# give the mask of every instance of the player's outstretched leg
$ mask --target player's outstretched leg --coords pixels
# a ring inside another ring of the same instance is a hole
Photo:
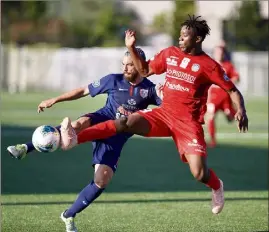
[[[20,160],[21,159],[25,158],[27,154],[36,150],[32,142],[33,141],[30,141],[24,144],[20,144],[9,146],[8,145],[7,150],[12,157]],[[60,126],[57,126],[56,128],[60,133]]]
[[[151,126],[147,119],[137,113],[133,113],[128,118],[122,118],[115,120],[109,120],[89,127],[81,131],[77,136],[77,144],[85,143],[86,142],[96,140],[105,139],[120,133],[127,132],[125,133],[135,134],[143,136],[147,135],[150,131]],[[71,146],[69,143],[63,145],[62,149],[67,150],[75,146],[76,137],[75,137],[70,141],[74,142]],[[68,119],[64,119],[64,124],[68,126],[66,126],[66,134],[71,134],[72,128],[70,127],[70,123],[66,123]],[[164,137],[171,136],[166,129],[165,134],[162,130],[162,136],[158,135],[157,137]],[[67,137],[69,136],[62,133],[61,134],[62,137]]]
[[[29,142],[24,144],[20,144],[14,145],[7,147],[7,150],[12,157],[14,158],[21,159],[25,158],[27,154],[31,152],[36,150],[34,147],[33,143],[30,141]],[[90,125],[90,118],[88,117],[83,116],[81,117],[75,121],[72,122],[72,126],[76,132],[77,133],[78,133],[85,128],[89,127]],[[56,128],[61,134],[61,126],[56,126]]]
[[[189,164],[191,172],[195,178],[197,180],[205,184],[210,188],[212,189],[212,213],[217,214],[221,212],[224,206],[224,194],[223,183],[216,175],[212,169],[208,169],[206,161],[206,157],[198,155],[191,154],[189,155],[185,155],[186,158]]]
[[[76,200],[70,208],[66,210],[61,214],[61,218],[64,223],[65,223],[66,229],[67,232],[76,232],[77,230],[76,226],[75,225],[74,219],[77,213],[79,213],[89,206],[91,203],[101,195],[105,188],[112,178],[114,173],[111,167],[101,164],[96,164],[95,167],[95,173],[94,180],[81,191],[78,196]]]

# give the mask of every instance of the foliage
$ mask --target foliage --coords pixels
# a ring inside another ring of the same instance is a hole
[[[163,12],[159,14],[157,14],[154,18],[151,26],[154,32],[165,33],[170,34],[172,37],[175,44],[177,43],[180,31],[181,25],[187,18],[188,14],[193,15],[195,11],[195,8],[194,1],[174,1],[174,11],[170,12]]]
[[[109,46],[120,46],[124,45],[124,31],[130,27],[138,32],[138,42],[143,45],[143,41],[141,40],[140,27],[141,24],[138,15],[131,9],[127,9],[122,1],[103,1],[93,0],[89,1],[79,0],[74,1],[58,2],[34,1],[13,1],[1,3],[4,10],[2,26],[4,34],[2,38],[3,42],[18,40],[17,36],[23,39],[24,44],[28,42],[30,37],[31,42],[42,42],[57,43],[63,46],[76,47]],[[9,39],[11,25],[18,24],[27,21],[28,30],[24,30]],[[48,26],[52,19],[57,23],[56,31],[53,26]]]
[[[161,13],[156,15],[153,19],[152,26],[151,24],[152,29],[156,32],[162,33],[166,33],[171,34],[171,26],[170,22],[171,22],[169,18],[170,14],[167,12],[163,12]]]
[[[175,44],[177,45],[180,32],[181,24],[182,23],[188,18],[188,14],[193,15],[195,12],[195,1],[191,0],[192,1],[175,1],[175,9],[173,13],[173,20],[172,37]]]
[[[266,50],[268,51],[268,40],[267,42],[269,36],[268,31],[268,20],[263,19],[260,12],[260,3],[257,1],[243,1],[240,7],[236,8],[236,11],[233,13],[228,21],[224,23],[224,37],[233,49],[245,51]]]

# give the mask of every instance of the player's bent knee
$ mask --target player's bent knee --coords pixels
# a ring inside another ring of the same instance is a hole
[[[82,117],[78,119],[77,120],[72,122],[72,126],[75,130],[77,134],[84,129],[85,129],[90,126],[90,118],[88,117]]]
[[[114,174],[113,170],[109,166],[101,164],[96,164],[95,166],[95,170],[94,181],[96,185],[100,188],[104,188],[108,185],[112,178]]]
[[[202,168],[194,168],[192,169],[191,170],[192,174],[196,180],[201,181],[203,181],[205,178],[205,170]]]
[[[117,132],[119,133],[126,132],[128,128],[127,123],[127,121],[128,119],[124,117],[123,117],[121,118],[120,118],[116,120],[115,119],[115,124]]]
[[[137,113],[134,113],[128,117],[127,126],[127,132],[140,135],[146,135],[150,132],[151,126],[147,119],[144,118],[144,117]]]

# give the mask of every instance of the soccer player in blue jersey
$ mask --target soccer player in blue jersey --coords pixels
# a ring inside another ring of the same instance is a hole
[[[45,108],[49,108],[59,102],[74,100],[89,95],[93,97],[100,94],[107,94],[108,96],[105,106],[95,112],[84,115],[77,120],[71,123],[70,119],[66,118],[61,126],[56,127],[63,131],[70,122],[75,131],[71,132],[78,134],[81,130],[104,121],[113,120],[121,117],[125,117],[141,109],[145,109],[150,105],[161,105],[161,100],[157,95],[154,84],[146,78],[140,76],[133,63],[129,52],[126,52],[122,60],[123,70],[123,74],[110,74],[90,84],[86,87],[73,90],[58,97],[46,100],[40,103],[38,107],[38,112],[44,111]],[[93,164],[95,171],[94,176],[94,180],[81,191],[72,206],[61,214],[61,218],[64,222],[66,226],[66,232],[77,231],[74,221],[76,214],[80,212],[90,205],[104,190],[116,171],[119,158],[123,146],[132,135],[128,133],[121,133],[106,139],[93,141]],[[26,144],[21,144],[14,146],[9,146],[7,149],[12,156],[19,159],[24,158],[26,154],[34,150],[34,145],[30,142]],[[138,47],[137,51],[144,60],[146,59],[144,52]],[[71,141],[62,141],[62,148],[64,143],[67,143]]]

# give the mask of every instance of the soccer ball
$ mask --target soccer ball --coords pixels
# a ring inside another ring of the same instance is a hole
[[[37,127],[33,134],[32,138],[32,142],[36,150],[40,152],[44,152],[46,152],[44,153],[56,151],[60,144],[60,134],[58,130],[54,127],[48,125],[45,125]]]

